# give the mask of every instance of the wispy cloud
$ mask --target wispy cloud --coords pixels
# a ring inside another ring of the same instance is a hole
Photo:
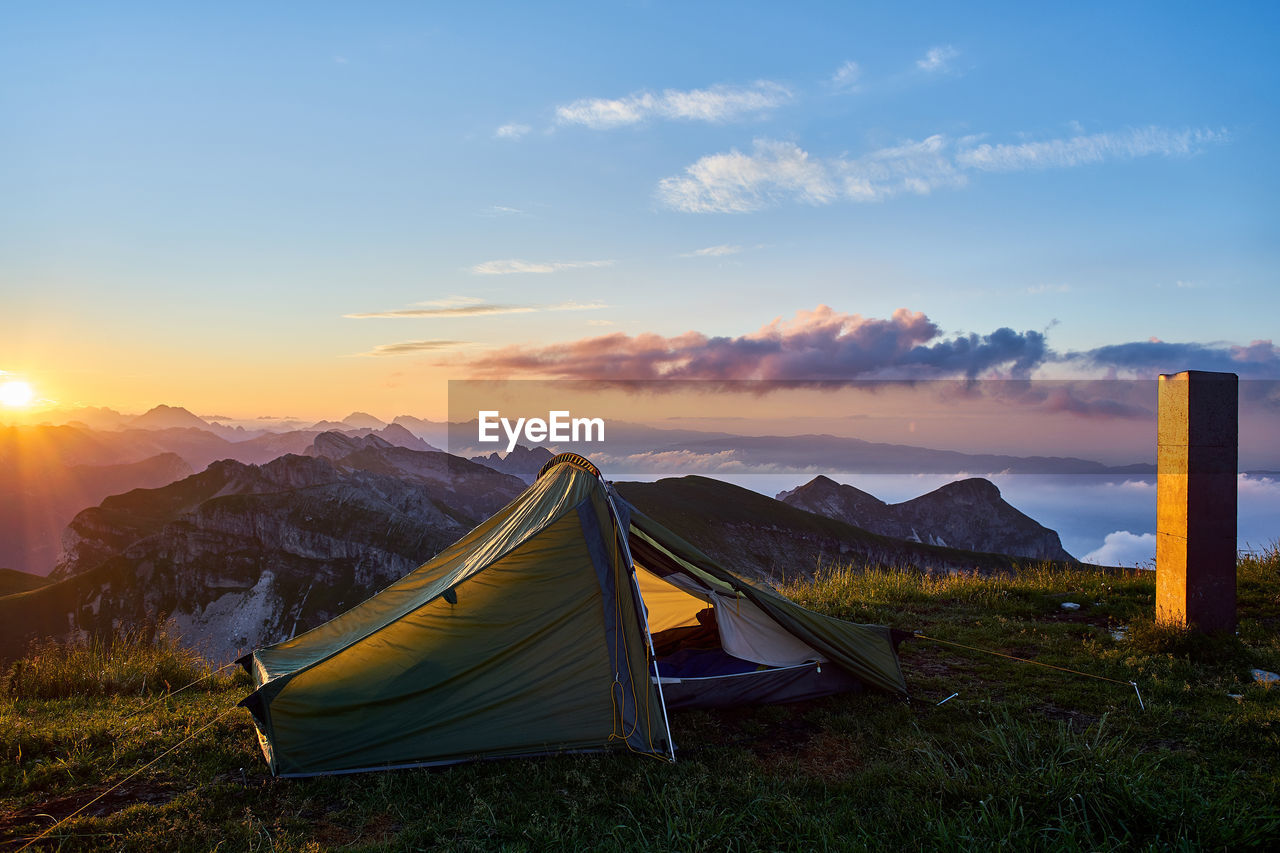
[[[681,257],[719,257],[733,255],[739,253],[743,250],[741,246],[737,245],[715,245],[680,254]]]
[[[825,204],[837,197],[837,190],[829,167],[792,143],[757,139],[750,155],[736,151],[706,156],[686,168],[684,175],[665,178],[659,183],[658,198],[669,207],[686,212],[747,212],[757,210],[788,198],[812,204]]]
[[[614,264],[614,260],[604,260],[561,262],[536,262],[519,259],[505,259],[488,261],[473,266],[468,270],[474,275],[544,274],[576,269],[609,267]]]
[[[518,139],[530,132],[532,128],[528,125],[517,123],[508,123],[497,128],[494,133],[494,137],[500,139]]]
[[[1058,293],[1066,293],[1072,290],[1070,284],[1050,284],[1046,283],[1027,287],[1027,292],[1031,294]]]
[[[947,71],[952,60],[958,57],[960,53],[957,49],[949,45],[931,47],[923,57],[916,62],[917,67],[927,72],[940,72]]]
[[[607,307],[603,302],[584,303],[573,301],[551,304],[530,305],[496,304],[472,297],[455,296],[444,299],[416,303],[413,307],[386,311],[345,314],[345,318],[362,319],[450,318],[543,312],[596,310]]]
[[[479,215],[489,217],[496,217],[519,216],[527,215],[527,212],[521,209],[502,205],[493,205],[481,211]]]
[[[1019,171],[1031,169],[1072,167],[1112,160],[1131,159],[1148,156],[1178,157],[1191,155],[1210,144],[1226,142],[1230,138],[1226,132],[1206,129],[1188,129],[1173,131],[1156,126],[1119,132],[1076,136],[1071,138],[1014,144],[982,144],[957,152],[956,161],[961,167],[992,171]]]
[[[845,61],[833,74],[830,79],[830,85],[838,91],[849,92],[857,90],[862,71],[859,65],[853,61]]]
[[[447,350],[470,345],[465,341],[435,340],[420,340],[418,341],[409,341],[375,346],[372,350],[357,355],[364,357],[375,357],[409,355],[417,353]]]
[[[814,157],[794,143],[757,139],[750,154],[734,150],[702,157],[679,174],[659,181],[656,194],[660,202],[675,210],[699,213],[738,213],[754,211],[789,201],[821,206],[836,201],[873,202],[904,194],[927,195],[937,189],[963,187],[973,171],[1003,172],[1076,167],[1089,164],[1151,156],[1177,157],[1193,155],[1208,145],[1229,141],[1227,132],[1202,129],[1173,130],[1153,127],[1018,144],[979,144],[976,137],[953,139],[941,134],[870,152],[859,157]]]
[[[592,129],[603,130],[636,124],[653,118],[713,122],[730,121],[746,115],[762,113],[791,101],[792,93],[788,88],[778,83],[762,80],[747,86],[715,85],[707,88],[682,91],[670,89],[657,93],[646,91],[636,92],[620,98],[583,98],[555,108],[557,122],[562,125],[581,125]]]
[[[342,315],[346,318],[357,319],[441,318],[464,317],[532,312],[539,309],[532,306],[488,303],[481,299],[461,296],[453,296],[445,299],[420,302],[409,308],[372,312],[354,313]]]

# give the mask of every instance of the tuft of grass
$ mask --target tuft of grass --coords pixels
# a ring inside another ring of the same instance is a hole
[[[1149,616],[1131,621],[1127,638],[1130,649],[1135,652],[1147,655],[1166,655],[1208,665],[1220,664],[1244,667],[1252,663],[1253,659],[1248,648],[1238,637],[1223,633],[1202,633],[1188,626],[1159,622]]]
[[[5,680],[5,694],[14,699],[50,699],[117,695],[136,695],[170,692],[207,676],[214,671],[212,665],[196,652],[183,646],[165,622],[120,631],[108,639],[93,638],[70,643],[47,640],[33,642],[26,656],[10,665]]]
[[[979,826],[983,835],[1011,847],[1033,848],[1104,849],[1151,836],[1159,829],[1165,802],[1158,794],[1162,756],[1133,751],[1129,736],[1115,732],[1105,716],[1082,733],[1073,730],[1064,720],[1045,727],[1002,710],[977,725],[974,737],[954,748],[931,741],[917,750],[918,763],[911,773],[917,785],[934,787],[938,798],[927,817],[928,830],[940,844],[961,840]]]

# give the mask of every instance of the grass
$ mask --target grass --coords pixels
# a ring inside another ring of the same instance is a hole
[[[1151,623],[1155,581],[1150,573],[1029,568],[1014,578],[932,577],[911,571],[833,566],[783,592],[816,609],[1140,684],[1147,712],[1127,687],[916,639],[901,647],[911,703],[868,692],[793,705],[675,713],[671,724],[680,750],[677,765],[626,755],[586,755],[306,780],[274,780],[267,776],[247,714],[234,707],[248,686],[233,678],[209,678],[202,688],[163,699],[150,675],[145,697],[135,681],[87,678],[77,695],[50,698],[50,686],[78,668],[90,669],[109,659],[88,646],[62,653],[44,646],[0,704],[0,837],[18,846],[204,726],[198,735],[53,832],[34,849],[83,850],[592,850],[1236,849],[1271,846],[1280,828],[1280,778],[1273,761],[1280,743],[1280,688],[1266,689],[1251,678],[1252,667],[1280,672],[1280,547],[1239,561],[1240,632],[1234,637],[1202,638]],[[163,641],[141,637],[116,645],[109,657],[145,661]],[[160,672],[156,664],[138,663],[137,671]]]
[[[8,674],[8,695],[13,699],[48,699],[118,695],[143,695],[160,692],[166,693],[210,675],[212,666],[197,653],[182,646],[163,620],[156,624],[150,624],[118,632],[115,637],[105,640],[96,638],[70,644],[48,641],[36,643],[23,658],[11,665]]]

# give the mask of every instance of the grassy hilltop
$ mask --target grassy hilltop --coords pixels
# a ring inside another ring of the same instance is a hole
[[[1141,685],[1146,712],[1128,687],[917,639],[901,647],[912,703],[870,693],[797,704],[671,715],[679,763],[622,754],[488,762],[447,768],[275,782],[267,776],[247,713],[233,706],[248,690],[243,676],[217,677],[169,699],[163,693],[208,671],[202,662],[164,636],[135,637],[113,648],[39,648],[9,671],[0,705],[0,842],[15,848],[192,734],[196,736],[49,834],[34,850],[206,850],[267,851],[450,849],[761,850],[973,848],[1127,849],[1272,847],[1280,830],[1280,685],[1267,690],[1250,676],[1253,666],[1280,672],[1280,547],[1239,562],[1239,636],[1205,640],[1152,625],[1154,578],[1150,573],[1031,567],[1010,578],[932,577],[909,571],[834,566],[783,591],[811,608],[858,621],[877,622]]]

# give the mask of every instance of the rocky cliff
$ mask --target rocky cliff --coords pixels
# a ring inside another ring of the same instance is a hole
[[[258,645],[278,641],[329,619],[420,565],[508,502],[525,487],[519,480],[457,458],[394,447],[376,437],[354,438],[339,434],[318,440],[310,456],[287,455],[261,466],[225,460],[169,486],[114,496],[76,516],[64,535],[65,554],[53,585],[0,600],[0,620],[5,626],[0,656],[15,654],[32,635],[66,636],[107,633],[119,626],[170,616],[186,641],[220,662]]]

